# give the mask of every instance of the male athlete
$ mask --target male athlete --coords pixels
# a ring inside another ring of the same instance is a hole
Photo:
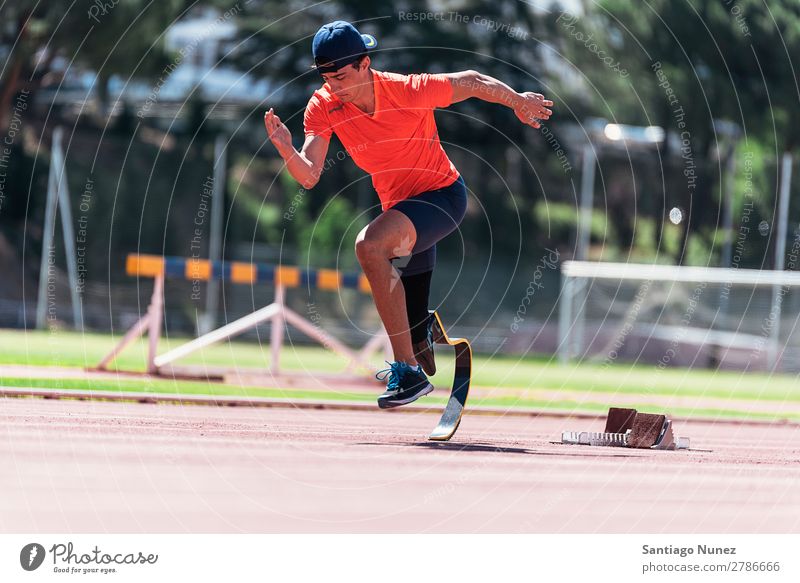
[[[378,374],[388,375],[387,390],[377,398],[381,409],[410,403],[434,390],[427,377],[435,373],[428,308],[430,284],[436,257],[436,243],[455,230],[465,214],[467,199],[465,183],[440,144],[432,110],[474,97],[510,107],[522,122],[536,128],[551,115],[552,102],[533,92],[518,93],[497,79],[471,70],[456,73],[403,75],[371,69],[370,51],[378,45],[374,36],[359,33],[352,24],[339,20],[321,27],[312,41],[313,65],[325,82],[310,98],[304,114],[305,141],[300,151],[295,150],[290,132],[271,108],[265,115],[266,132],[294,178],[308,190],[318,183],[333,132],[357,165],[370,174],[384,211],[359,233],[354,250],[368,280],[377,309],[391,341],[395,362]],[[397,285],[398,271],[402,285]]]

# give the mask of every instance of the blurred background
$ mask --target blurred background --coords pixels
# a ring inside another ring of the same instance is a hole
[[[146,311],[152,283],[125,275],[125,257],[130,253],[209,258],[213,228],[209,206],[212,191],[219,192],[221,259],[359,271],[353,249],[356,233],[380,211],[369,177],[354,165],[334,136],[320,184],[306,193],[288,174],[263,131],[263,111],[273,106],[301,146],[304,105],[322,80],[310,69],[312,36],[323,23],[344,18],[379,40],[372,67],[402,73],[480,70],[519,90],[541,92],[555,102],[553,118],[538,131],[520,124],[510,109],[472,99],[435,113],[443,146],[470,188],[469,208],[461,229],[440,245],[432,301],[459,334],[474,339],[476,350],[489,355],[555,355],[600,364],[614,361],[708,368],[800,370],[796,329],[800,298],[795,286],[708,284],[665,281],[582,280],[581,321],[565,352],[559,317],[563,263],[574,259],[618,263],[793,271],[800,248],[800,182],[794,155],[800,138],[800,4],[792,0],[513,1],[390,1],[159,0],[4,1],[0,11],[0,327],[122,333]],[[192,281],[169,281],[165,292],[167,333],[191,336],[272,302],[273,287],[224,284],[209,314],[208,283],[193,291]],[[300,289],[289,292],[286,302],[302,314],[317,313],[323,328],[349,344],[362,345],[379,323],[370,297],[344,290],[337,293]],[[61,210],[47,227],[47,198],[62,179],[72,225]],[[291,342],[306,343],[303,335],[291,333]],[[44,267],[51,275],[41,295]],[[257,329],[245,338],[263,338]]]

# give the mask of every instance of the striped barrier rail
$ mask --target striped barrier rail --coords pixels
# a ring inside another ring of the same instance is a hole
[[[348,372],[355,368],[372,371],[368,358],[382,346],[386,355],[390,354],[391,347],[383,326],[360,351],[355,352],[317,326],[285,305],[286,288],[305,287],[331,291],[353,289],[365,293],[370,293],[369,283],[363,274],[346,273],[330,269],[318,269],[260,263],[212,261],[204,259],[140,254],[129,254],[126,260],[126,273],[131,276],[154,279],[154,289],[147,311],[96,367],[100,370],[107,370],[111,362],[131,343],[144,334],[149,334],[147,369],[150,374],[160,374],[164,367],[189,354],[210,345],[235,336],[268,321],[272,323],[270,337],[271,359],[270,374],[279,373],[280,354],[285,324],[291,324],[308,336],[346,359]],[[271,304],[190,341],[161,355],[156,354],[164,311],[163,295],[165,279],[183,279],[195,281],[221,281],[238,284],[273,284],[275,289],[275,299]]]

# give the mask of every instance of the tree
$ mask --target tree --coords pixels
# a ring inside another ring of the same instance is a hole
[[[668,196],[681,195],[672,201],[690,209],[690,220],[684,222],[683,245],[676,259],[681,262],[690,234],[708,233],[707,248],[712,249],[716,223],[720,220],[721,201],[712,194],[719,190],[725,145],[721,143],[716,120],[731,120],[744,129],[744,139],[771,145],[774,152],[796,149],[800,136],[800,116],[798,83],[791,56],[800,54],[800,4],[787,0],[765,3],[760,0],[651,0],[643,4],[622,0],[604,0],[597,5],[589,4],[582,21],[600,43],[610,48],[629,74],[627,81],[611,74],[586,47],[565,35],[564,42],[570,46],[569,54],[597,92],[589,97],[592,112],[625,123],[658,125],[679,135],[680,152],[673,152],[668,140],[660,152],[666,175],[660,176],[664,206]],[[684,171],[696,174],[689,180],[679,178]],[[655,216],[657,226],[663,222],[663,216]]]
[[[85,0],[73,3],[61,2],[41,2],[34,5],[24,0],[11,0],[4,3],[4,19],[15,23],[12,31],[2,41],[11,47],[0,96],[3,115],[8,115],[10,99],[21,89],[26,88],[34,91],[45,82],[52,82],[51,65],[57,56],[63,57],[73,66],[83,66],[97,73],[97,91],[101,115],[104,119],[108,108],[108,80],[115,74],[125,78],[154,76],[161,72],[169,59],[164,50],[163,34],[169,24],[183,13],[188,0],[128,0],[114,4],[89,2]],[[42,58],[38,63],[34,61],[34,54]]]

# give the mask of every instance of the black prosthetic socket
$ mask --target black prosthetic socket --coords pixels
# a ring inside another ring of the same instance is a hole
[[[431,281],[433,270],[418,274],[401,277],[405,292],[407,313],[409,322],[412,343],[415,344],[421,342],[427,338],[427,324],[429,316],[428,309],[428,305]]]

